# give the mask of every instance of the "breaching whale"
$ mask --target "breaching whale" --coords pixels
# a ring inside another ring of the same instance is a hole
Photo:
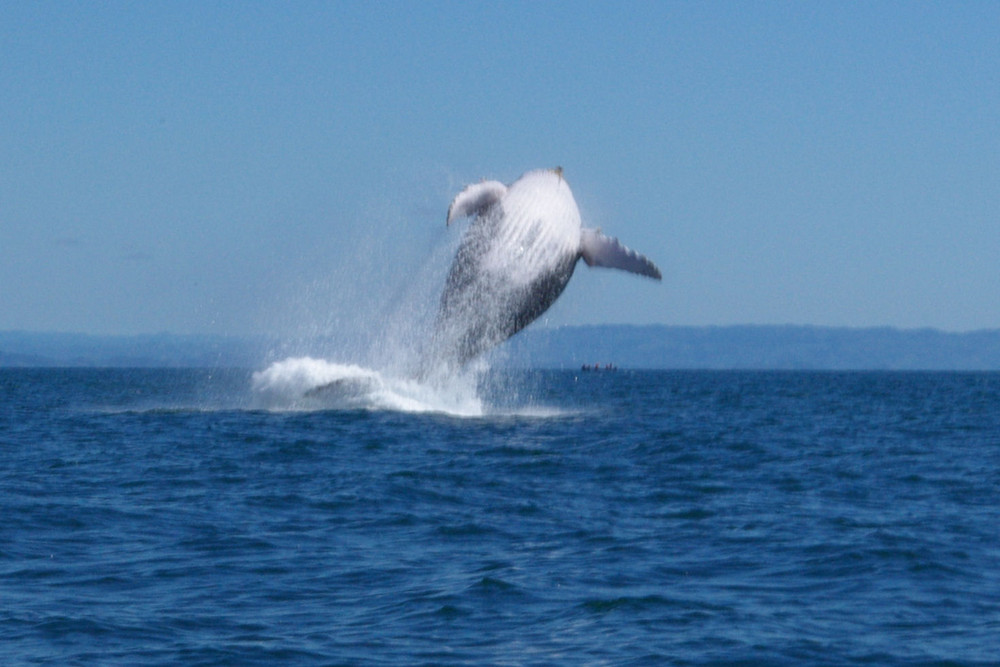
[[[564,290],[580,258],[590,266],[617,268],[659,280],[662,275],[653,262],[597,230],[582,227],[579,210],[561,168],[530,170],[508,186],[494,180],[469,185],[453,199],[447,213],[448,226],[457,218],[474,217],[463,236],[445,282],[431,339],[423,355],[423,373],[433,369],[454,370],[517,333],[547,310]]]

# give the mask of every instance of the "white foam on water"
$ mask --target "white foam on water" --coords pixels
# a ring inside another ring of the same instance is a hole
[[[477,392],[475,372],[448,377],[445,381],[423,382],[411,378],[394,376],[378,370],[353,364],[342,364],[310,357],[293,357],[273,363],[266,369],[253,374],[252,385],[256,407],[274,410],[377,409],[418,413],[433,412],[465,417],[483,416],[486,412]]]

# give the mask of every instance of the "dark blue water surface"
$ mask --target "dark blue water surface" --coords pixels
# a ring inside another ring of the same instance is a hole
[[[485,417],[370,409],[255,410],[249,372],[138,370],[2,370],[0,379],[0,664],[112,665],[293,664],[694,664],[752,662],[783,664],[996,664],[1000,657],[1000,374],[647,372],[542,372],[484,380]]]

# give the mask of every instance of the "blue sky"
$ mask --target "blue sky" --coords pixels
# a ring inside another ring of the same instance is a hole
[[[1000,327],[1000,3],[901,2],[409,3],[2,3],[0,12],[0,328],[113,333],[318,333],[371,320],[445,269],[459,230],[444,227],[446,206],[462,185],[486,176],[509,182],[531,167],[562,165],[587,222],[656,260],[665,275],[662,283],[580,266],[564,296],[542,320],[543,325],[595,323],[754,324],[927,327],[958,331]]]

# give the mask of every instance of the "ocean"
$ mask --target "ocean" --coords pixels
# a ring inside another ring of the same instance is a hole
[[[430,390],[360,369],[300,358],[264,370],[0,369],[0,665],[428,665],[1000,664],[1000,374],[854,372],[482,371],[452,386]]]

